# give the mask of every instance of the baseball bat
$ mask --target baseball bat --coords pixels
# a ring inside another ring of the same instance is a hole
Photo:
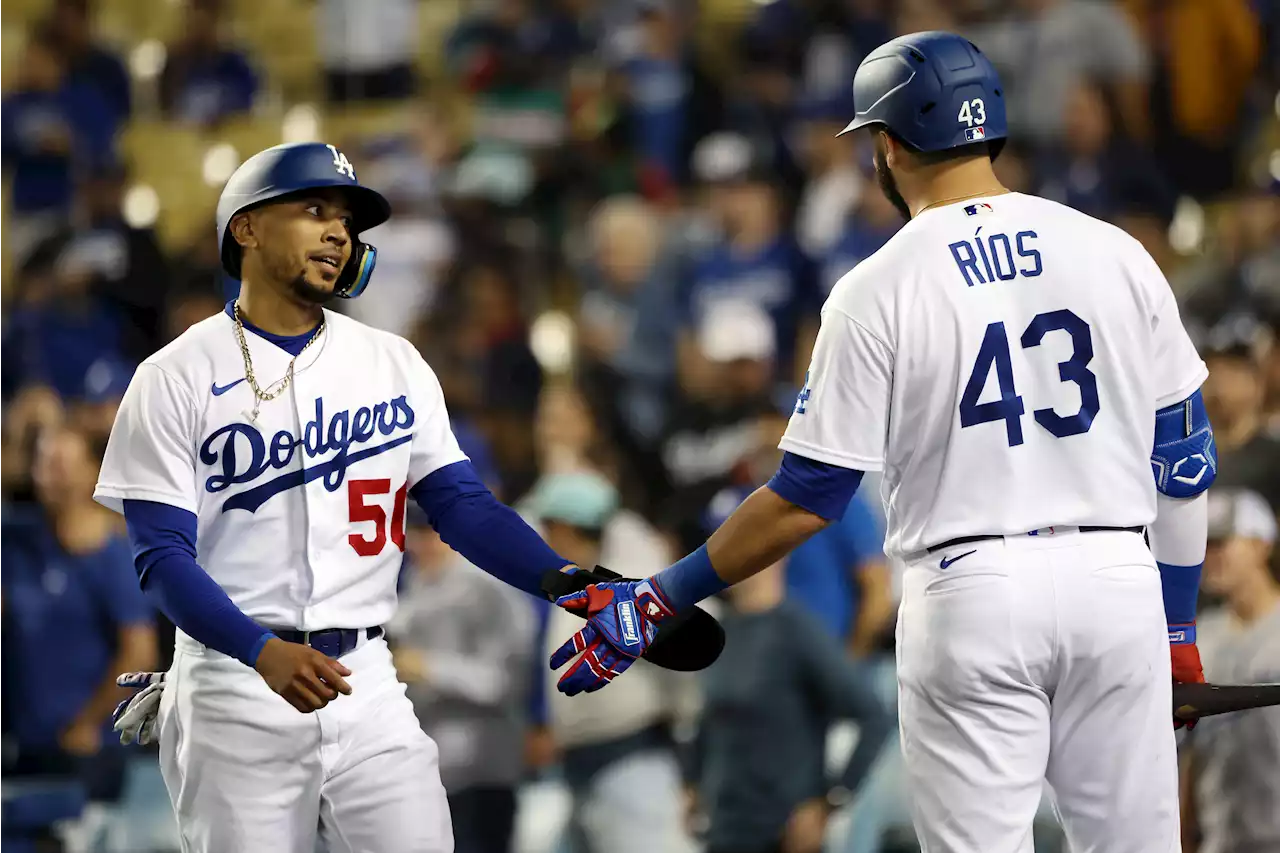
[[[1219,685],[1203,683],[1178,683],[1173,686],[1173,705],[1175,718],[1190,722],[1202,717],[1280,704],[1280,683],[1244,685]]]

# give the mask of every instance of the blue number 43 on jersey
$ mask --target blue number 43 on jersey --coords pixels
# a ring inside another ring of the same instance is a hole
[[[994,322],[987,326],[975,363],[960,400],[959,407],[962,428],[1000,420],[1005,422],[1009,447],[1024,444],[1021,418],[1025,412],[1022,397],[1017,394],[1014,384],[1009,343],[1004,322]],[[1070,311],[1063,309],[1037,315],[1021,335],[1020,344],[1023,350],[1039,346],[1049,332],[1062,331],[1070,335],[1073,346],[1072,357],[1058,364],[1060,381],[1075,383],[1079,388],[1081,404],[1077,412],[1068,416],[1059,415],[1051,408],[1037,409],[1032,413],[1036,422],[1057,438],[1087,433],[1100,409],[1096,375],[1087,368],[1094,354],[1089,324]],[[1001,399],[985,403],[977,402],[994,366]]]

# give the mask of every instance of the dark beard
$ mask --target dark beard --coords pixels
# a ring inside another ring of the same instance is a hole
[[[907,222],[912,218],[910,208],[898,190],[895,180],[887,163],[887,155],[882,141],[878,137],[875,144],[874,169],[879,187],[884,195],[898,211]]]
[[[312,304],[323,305],[333,298],[335,292],[331,289],[327,290],[316,286],[307,280],[305,273],[299,273],[290,283],[290,290],[292,294],[301,300]]]

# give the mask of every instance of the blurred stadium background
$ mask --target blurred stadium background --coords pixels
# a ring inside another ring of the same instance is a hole
[[[996,166],[1008,187],[1053,198],[1120,225],[1144,243],[1168,276],[1212,373],[1206,389],[1221,454],[1200,642],[1210,680],[1280,680],[1280,589],[1272,553],[1280,497],[1280,12],[1272,0],[5,0],[2,22],[3,264],[3,845],[8,850],[170,851],[179,848],[153,751],[119,748],[101,720],[119,698],[103,680],[117,671],[167,666],[173,630],[139,596],[120,522],[91,504],[96,465],[119,398],[140,361],[236,294],[218,267],[213,217],[220,186],[246,156],[281,141],[325,140],[343,149],[364,181],[392,198],[394,219],[363,236],[382,251],[372,288],[359,300],[333,307],[413,339],[441,377],[459,438],[500,496],[523,510],[561,550],[633,575],[655,571],[700,542],[713,522],[770,475],[825,295],[837,278],[889,239],[901,222],[876,189],[864,140],[832,137],[851,115],[850,80],[860,58],[893,35],[930,28],[962,31],[993,58],[1006,81],[1013,139]],[[410,514],[402,615],[389,633],[424,726],[438,741],[459,835],[458,851],[677,852],[733,843],[743,852],[915,850],[893,738],[846,804],[825,820],[822,779],[791,780],[813,797],[743,816],[724,804],[758,766],[725,745],[773,740],[768,724],[745,713],[757,699],[715,675],[673,680],[642,667],[605,693],[561,704],[541,662],[571,625],[524,600],[507,600]],[[776,570],[781,583],[720,603],[739,631],[778,645],[750,619],[786,607],[819,624],[847,667],[838,686],[791,683],[834,779],[866,726],[844,720],[842,689],[878,696],[891,714],[895,572],[879,552],[882,520],[874,483],[863,488],[842,525]],[[1184,742],[1185,850],[1280,852],[1280,722],[1274,709],[1199,728]],[[494,673],[489,690],[469,692],[449,677],[461,660]],[[1058,850],[1063,842],[1046,804],[1037,849]],[[498,632],[472,629],[498,606],[510,608]]]

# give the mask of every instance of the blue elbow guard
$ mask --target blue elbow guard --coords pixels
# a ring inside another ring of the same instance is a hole
[[[1201,392],[1197,390],[1193,395],[1180,403],[1158,410],[1156,417],[1154,447],[1151,457],[1152,469],[1158,491],[1166,496],[1179,499],[1188,499],[1206,491],[1216,478],[1217,464],[1216,447]]]

